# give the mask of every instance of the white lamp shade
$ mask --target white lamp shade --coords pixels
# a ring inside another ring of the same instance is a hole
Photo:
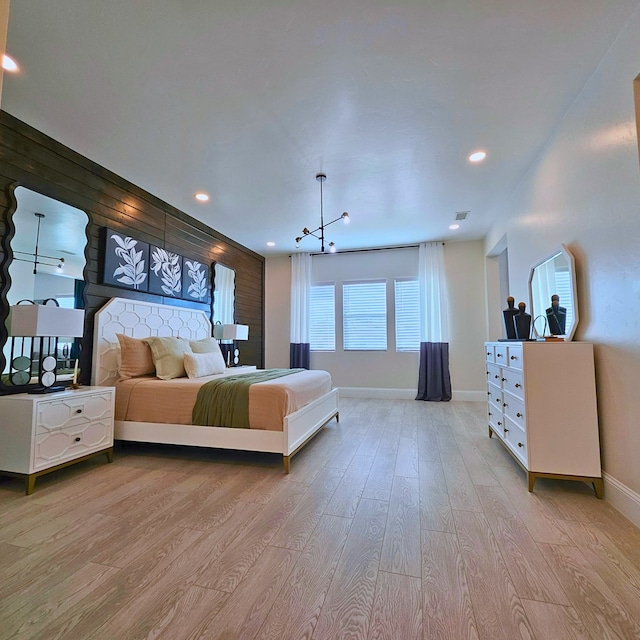
[[[213,334],[215,338],[221,340],[248,340],[248,325],[230,324],[215,324]]]
[[[12,306],[10,311],[9,326],[9,335],[20,337],[82,337],[84,332],[84,310],[63,308],[53,305],[26,304]]]

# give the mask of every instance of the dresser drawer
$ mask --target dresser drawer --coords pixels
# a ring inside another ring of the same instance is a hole
[[[499,386],[501,386],[501,380],[502,376],[500,367],[494,364],[487,363],[486,366],[487,377],[487,381],[492,384]]]
[[[513,452],[524,465],[528,468],[528,460],[527,441],[526,434],[518,425],[514,424],[511,420],[507,419],[507,424],[506,441]]]
[[[502,344],[494,346],[495,356],[495,363],[501,366],[507,366],[507,346]]]
[[[36,435],[33,452],[32,471],[38,471],[110,447],[113,440],[113,423],[110,417],[103,420],[97,420],[78,425],[69,425],[63,428],[46,431]]]
[[[497,387],[492,384],[488,385],[488,394],[489,404],[493,406],[498,412],[502,413],[503,408],[502,407],[503,402],[501,389]]]
[[[57,430],[63,430],[69,427],[78,427],[97,420],[110,421],[113,412],[112,403],[112,394],[108,392],[87,394],[39,403],[36,413],[36,435],[48,433]]]
[[[507,391],[522,400],[524,400],[523,373],[517,370],[507,368],[502,370],[502,377],[503,375],[502,383],[503,389]]]
[[[507,348],[507,352],[505,358],[504,366],[509,366],[510,368],[515,369],[522,370],[523,366],[523,352],[522,345],[509,345]]]
[[[503,406],[505,415],[509,418],[522,429],[526,431],[525,405],[521,400],[507,393],[503,393]]]
[[[489,363],[494,363],[495,361],[495,347],[492,345],[485,345],[485,354],[486,362]]]

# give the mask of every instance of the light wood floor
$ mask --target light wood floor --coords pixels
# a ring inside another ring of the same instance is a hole
[[[488,438],[483,404],[344,399],[339,424],[333,422],[291,462],[291,475],[284,475],[278,456],[138,445],[117,449],[113,465],[94,459],[38,479],[34,495],[26,497],[18,480],[0,479],[0,639],[84,640],[185,639],[384,639],[591,640],[640,638],[640,532],[584,484],[540,480],[529,495],[524,474],[496,440]]]

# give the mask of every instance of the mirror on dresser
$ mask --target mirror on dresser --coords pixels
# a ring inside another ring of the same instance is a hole
[[[534,331],[538,337],[558,336],[567,341],[572,341],[578,322],[578,313],[576,279],[574,257],[564,244],[561,248],[532,267],[529,280],[530,305]]]
[[[83,308],[84,272],[86,264],[87,228],[89,220],[86,212],[43,194],[22,186],[16,186],[12,193],[13,205],[7,215],[8,236],[9,240],[4,247],[8,257],[7,277],[3,296],[9,308],[24,300],[40,303],[53,298],[60,307]],[[38,364],[37,354],[32,353],[30,338],[10,338],[5,324],[0,339],[3,344],[4,365],[0,385],[0,390],[6,392],[24,391],[37,384]],[[79,341],[71,337],[59,336],[56,356],[57,360],[57,379],[63,381],[72,379],[75,361],[79,351]],[[11,366],[12,357],[32,358],[31,367],[25,366],[19,376]]]

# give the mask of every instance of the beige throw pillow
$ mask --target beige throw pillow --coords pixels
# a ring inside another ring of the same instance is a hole
[[[161,379],[172,379],[186,376],[184,364],[184,354],[191,351],[189,341],[176,337],[152,337],[144,339],[151,349],[157,377]]]
[[[119,374],[121,379],[133,378],[155,374],[155,367],[150,347],[144,340],[127,336],[123,334],[116,334],[120,347],[120,355]]]
[[[207,337],[199,340],[190,340],[189,344],[193,353],[221,353],[221,351],[218,342],[215,338],[211,337]]]
[[[223,357],[221,353],[194,353],[184,352],[184,367],[189,378],[196,378],[225,372],[226,366]]]

